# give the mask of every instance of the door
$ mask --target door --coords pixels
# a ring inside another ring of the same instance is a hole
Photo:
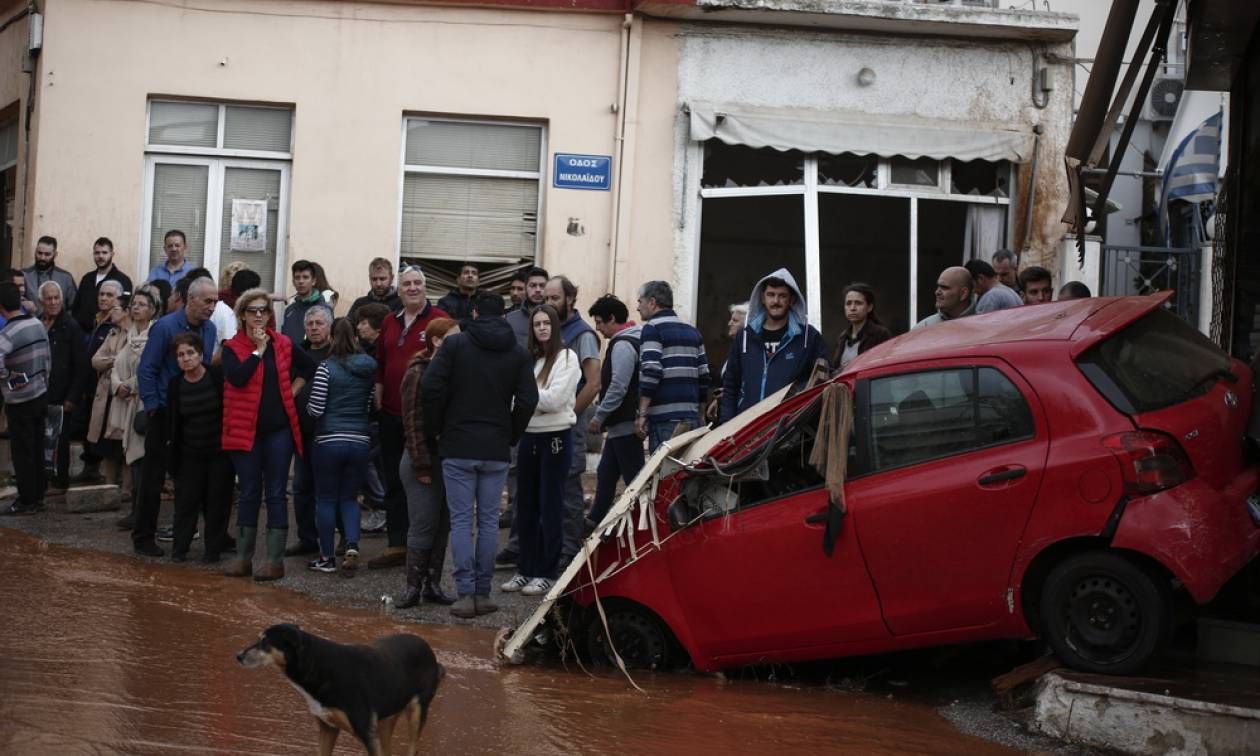
[[[823,521],[815,516],[825,512],[829,499],[821,478],[808,462],[818,415],[816,402],[783,437],[769,456],[764,477],[734,484],[719,476],[695,479],[687,494],[698,498],[712,514],[672,537],[666,546],[675,592],[698,647],[713,658],[757,653],[772,658],[775,652],[806,648],[824,649],[833,644],[887,637],[879,605],[852,528],[846,523],[831,557],[822,552]]]
[[[998,360],[872,377],[859,390],[859,437],[864,445],[866,475],[848,484],[848,503],[866,561],[881,601],[884,619],[894,636],[992,624],[1011,612],[1007,590],[1013,561],[1041,481],[1048,449],[1047,425],[1034,393],[1016,372]]]

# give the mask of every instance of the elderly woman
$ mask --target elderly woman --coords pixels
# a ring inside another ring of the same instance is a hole
[[[118,456],[119,443],[111,441],[104,436],[105,420],[112,395],[109,389],[109,377],[117,351],[125,339],[125,330],[127,322],[127,312],[118,302],[123,293],[122,286],[118,281],[108,280],[102,283],[97,296],[100,309],[96,317],[96,326],[88,345],[88,356],[96,375],[92,392],[86,393],[90,398],[88,411],[89,417],[85,439],[88,444],[84,454],[85,468],[80,480],[99,478],[98,472],[99,464],[103,459],[115,460]]]
[[[252,289],[241,294],[235,307],[240,327],[236,335],[222,344],[222,366],[225,380],[221,448],[229,453],[239,480],[237,559],[230,563],[224,574],[239,578],[251,575],[260,582],[284,577],[283,561],[288,525],[286,494],[288,474],[294,453],[303,454],[301,430],[293,397],[304,381],[299,377],[314,370],[308,356],[289,339],[266,325],[270,309],[270,295],[261,289]],[[265,498],[267,510],[267,563],[255,573],[252,566],[260,506]]]
[[[141,463],[144,456],[144,437],[134,431],[135,416],[141,411],[137,375],[140,359],[148,340],[149,329],[158,314],[161,295],[153,286],[147,286],[133,293],[128,309],[128,316],[119,329],[93,357],[93,366],[100,370],[109,365],[97,388],[97,398],[89,433],[89,439],[97,427],[97,405],[102,407],[100,432],[103,437],[121,443],[121,460],[129,471],[130,490],[124,495],[132,504],[131,514],[119,520],[118,527],[130,531],[134,526],[136,491],[141,479]],[[102,387],[110,399],[107,404],[100,400]]]
[[[81,484],[95,484],[105,482],[100,473],[100,464],[107,451],[101,448],[99,432],[94,438],[90,433],[93,419],[101,413],[95,394],[102,377],[102,369],[93,364],[95,374],[85,376],[84,397],[87,402],[76,411],[71,428],[75,438],[80,433],[84,434],[85,447],[81,458],[84,463],[83,471],[70,482]],[[118,305],[125,292],[121,282],[110,279],[101,283],[96,295],[96,312],[91,321],[92,328],[88,335],[86,356],[91,360],[111,336],[118,331],[118,322],[125,319],[126,313]]]
[[[68,485],[70,428],[69,423],[75,409],[83,400],[84,390],[90,371],[85,350],[85,340],[82,330],[66,310],[60,285],[54,281],[48,281],[40,286],[38,294],[43,308],[42,321],[48,333],[50,352],[50,365],[47,394],[50,421],[59,428],[55,459],[55,467],[48,493],[52,495],[63,494]]]

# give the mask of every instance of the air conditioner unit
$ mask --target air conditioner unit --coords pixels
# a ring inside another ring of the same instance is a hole
[[[1144,115],[1150,121],[1172,121],[1176,115],[1183,95],[1185,85],[1183,79],[1176,77],[1157,77],[1152,84],[1148,97]]]

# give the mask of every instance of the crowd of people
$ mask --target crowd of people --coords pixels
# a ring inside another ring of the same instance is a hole
[[[31,514],[72,483],[119,482],[131,512],[120,520],[137,554],[161,558],[168,540],[173,561],[186,561],[199,537],[205,563],[229,556],[224,575],[267,582],[285,576],[285,557],[309,557],[309,570],[327,573],[360,569],[360,533],[384,527],[387,546],[366,568],[406,567],[398,608],[434,602],[463,619],[492,612],[495,568],[516,568],[499,591],[544,595],[610,510],[620,481],[628,485],[651,452],[682,429],[726,421],[826,364],[835,371],[894,335],[879,321],[875,288],[854,282],[842,294],[847,325],[831,348],[809,318],[804,294],[790,272],[781,268],[757,281],[748,300],[731,306],[728,356],[713,376],[702,333],[675,312],[671,284],[652,280],[639,287],[633,321],[628,304],[609,294],[594,300],[583,317],[573,281],[535,266],[517,273],[505,297],[481,288],[479,267],[465,263],[451,292],[431,304],[424,271],[377,258],[368,265],[369,291],[336,318],[337,295],[318,263],[301,259],[290,266],[292,297],[264,290],[258,273],[234,262],[219,277],[186,261],[186,235],[175,229],[164,236],[165,259],[138,287],[115,265],[112,241],[102,236],[93,246],[94,269],[77,280],[56,265],[57,239],[40,237],[32,267],[0,272],[0,380],[18,494],[3,513]],[[1052,276],[1003,251],[941,272],[935,289],[936,311],[913,328],[1052,299]],[[604,437],[590,508],[582,487],[588,440]],[[159,529],[161,502],[173,482],[173,525]],[[69,478],[71,441],[82,441],[83,473]],[[1058,291],[1059,300],[1091,296],[1083,284],[1069,283]],[[442,586],[448,546],[452,554],[454,594]],[[499,551],[499,527],[512,528],[507,546]],[[262,515],[265,556],[255,560]]]

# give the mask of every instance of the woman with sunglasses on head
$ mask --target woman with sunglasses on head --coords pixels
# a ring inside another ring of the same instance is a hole
[[[103,418],[103,438],[121,443],[123,461],[129,472],[128,489],[124,494],[124,500],[131,503],[131,513],[117,521],[119,528],[129,530],[133,529],[138,487],[141,479],[141,466],[144,455],[144,436],[135,431],[135,417],[141,410],[137,375],[141,356],[147,343],[150,325],[156,321],[159,310],[159,294],[150,286],[146,286],[133,293],[127,309],[127,318],[116,333],[109,339],[93,359],[94,366],[105,367],[108,362],[107,387],[110,395]]]
[[[286,490],[293,453],[303,454],[300,426],[293,397],[301,388],[303,375],[315,369],[308,356],[285,336],[266,325],[270,311],[270,295],[262,289],[252,289],[241,294],[235,307],[240,326],[236,335],[223,343],[222,364],[225,379],[222,440],[222,448],[230,454],[239,482],[237,558],[224,571],[228,576],[243,577],[253,574],[257,581],[275,580],[284,576],[283,560],[288,528]],[[265,499],[267,511],[267,562],[255,573],[252,566],[260,507]]]

